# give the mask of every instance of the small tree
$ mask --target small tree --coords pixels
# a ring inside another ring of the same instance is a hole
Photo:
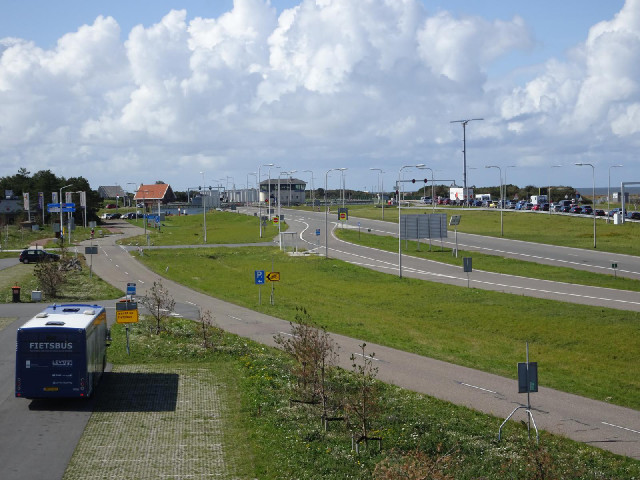
[[[215,340],[213,338],[214,336],[219,340],[222,334],[222,330],[216,325],[215,320],[210,311],[207,310],[203,312],[201,311],[199,316],[199,320],[201,324],[201,331],[203,338],[203,345],[205,349],[212,347],[214,347]]]
[[[291,323],[291,336],[284,337],[281,333],[273,338],[280,347],[297,361],[292,373],[298,377],[298,386],[303,397],[313,402],[320,399],[323,409],[323,417],[327,415],[328,401],[327,372],[335,363],[337,356],[337,347],[327,332],[325,328],[314,325],[305,309],[299,307],[296,316],[297,323]]]
[[[62,286],[65,284],[66,280],[67,272],[61,269],[57,262],[50,261],[43,261],[34,266],[34,274],[38,281],[39,287],[46,296],[50,298],[56,298]]]
[[[169,294],[168,289],[165,288],[160,280],[154,282],[152,288],[148,290],[147,295],[140,300],[142,304],[154,318],[156,325],[156,334],[159,334],[162,329],[162,322],[173,310],[175,306],[175,301]]]
[[[376,377],[379,369],[372,364],[375,357],[375,353],[365,354],[366,343],[360,345],[362,353],[357,355],[363,360],[361,361],[353,353],[351,357],[353,372],[357,378],[356,384],[348,396],[345,407],[348,416],[356,420],[353,429],[358,431],[358,435],[356,441],[356,446],[363,440],[368,446],[368,441],[374,439],[369,436],[371,418],[375,416],[378,410]]]

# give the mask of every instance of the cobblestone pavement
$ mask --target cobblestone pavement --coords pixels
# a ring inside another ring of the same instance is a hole
[[[99,400],[64,476],[64,480],[81,479],[210,479],[234,479],[232,460],[226,461],[223,449],[223,421],[225,410],[224,401],[221,397],[215,374],[209,370],[190,366],[127,365],[115,367],[113,372],[106,374],[100,385]]]

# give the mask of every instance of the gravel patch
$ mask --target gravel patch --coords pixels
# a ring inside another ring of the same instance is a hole
[[[217,384],[214,372],[197,366],[151,365],[127,365],[114,367],[114,371],[104,376],[97,393],[96,407],[64,475],[65,480],[88,479],[232,479],[234,469],[225,458],[223,433],[225,405],[220,389],[225,386]]]

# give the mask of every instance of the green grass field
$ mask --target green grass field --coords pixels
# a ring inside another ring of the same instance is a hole
[[[270,242],[278,235],[278,227],[269,222],[262,228],[262,237],[260,237],[258,218],[237,213],[213,210],[206,214],[207,244],[226,244]],[[154,245],[200,245],[204,243],[203,215],[188,215],[184,216],[167,216],[161,225],[159,230],[151,227],[147,230],[150,236],[150,242]],[[133,245],[138,244],[145,245],[146,241],[143,235],[126,238],[122,243]],[[143,226],[142,219],[128,221],[134,225]],[[280,227],[284,231],[286,227],[286,223]]]
[[[495,478],[539,479],[543,478],[623,480],[640,477],[640,462],[542,432],[539,446],[527,437],[527,429],[517,421],[506,425],[502,442],[495,442],[501,419],[388,385],[378,384],[375,390],[375,408],[371,418],[372,435],[382,437],[382,450],[374,444],[357,454],[351,447],[351,428],[343,422],[332,423],[327,431],[322,428],[318,406],[289,406],[289,398],[296,397],[290,359],[281,352],[229,334],[216,334],[213,347],[203,348],[200,325],[192,321],[172,318],[161,335],[150,335],[146,320],[131,326],[131,356],[125,352],[125,328],[116,324],[108,358],[115,366],[97,392],[96,407],[64,475],[65,480],[82,479],[99,475],[103,478],[186,478],[211,475],[223,479],[253,478],[268,479],[355,479],[436,478],[441,480]],[[332,370],[329,374],[334,400],[357,381],[350,372]]]
[[[640,380],[629,367],[640,352],[640,314],[452,286],[412,279],[402,279],[334,260],[315,257],[292,257],[282,254],[276,248],[221,248],[154,250],[143,256],[142,261],[160,274],[207,294],[293,322],[297,305],[305,307],[315,321],[334,332],[513,378],[515,374],[514,365],[522,359],[525,342],[530,342],[531,357],[545,367],[540,379],[542,385],[633,408],[640,408]],[[275,286],[275,305],[258,304],[258,287],[253,284],[254,270],[270,270],[280,271],[281,279]]]

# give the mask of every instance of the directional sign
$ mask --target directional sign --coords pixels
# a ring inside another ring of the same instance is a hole
[[[269,281],[273,282],[280,281],[280,272],[268,272],[266,275],[266,279]]]
[[[255,270],[254,274],[255,278],[255,284],[258,285],[263,285],[265,282],[265,271],[263,270]]]
[[[139,318],[138,315],[138,308],[136,302],[126,301],[121,301],[116,303],[116,319],[117,323],[137,323]]]
[[[127,287],[126,292],[127,295],[136,295],[136,283],[127,283]]]

